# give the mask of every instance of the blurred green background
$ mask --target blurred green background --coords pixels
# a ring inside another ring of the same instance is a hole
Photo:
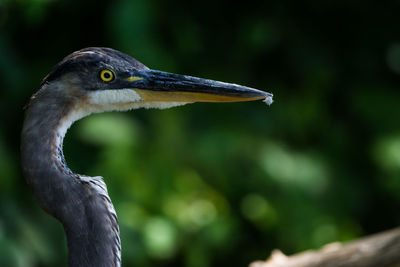
[[[74,172],[104,176],[120,220],[123,266],[245,266],[253,260],[266,258],[272,249],[279,248],[289,254],[312,248],[334,241],[345,241],[398,226],[400,222],[400,22],[399,17],[400,1],[251,1],[236,3],[231,1],[135,0],[97,1],[59,0],[0,0],[0,266],[61,266],[66,264],[67,253],[62,226],[38,207],[21,174],[19,164],[19,138],[23,116],[23,107],[51,67],[72,51],[89,46],[112,47],[131,55],[151,68],[242,84],[274,93],[276,102],[268,108],[263,102],[219,104],[199,103],[166,110],[138,110],[127,113],[112,113],[95,115],[77,122],[68,133],[64,147],[67,162]]]

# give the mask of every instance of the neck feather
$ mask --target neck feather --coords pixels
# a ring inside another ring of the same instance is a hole
[[[66,165],[62,151],[63,139],[67,130],[73,122],[89,114],[74,110],[73,101],[62,97],[46,98],[46,92],[38,92],[29,105],[23,127],[21,145],[22,164],[24,176],[31,187],[41,207],[47,212],[59,220],[63,225],[66,232],[69,252],[69,266],[121,266],[119,230],[116,213],[107,192],[106,186],[101,177],[91,177],[75,174]]]

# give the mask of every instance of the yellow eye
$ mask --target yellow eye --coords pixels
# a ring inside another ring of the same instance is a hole
[[[114,74],[111,70],[107,69],[105,69],[100,72],[100,77],[102,81],[106,82],[110,82],[114,80]]]

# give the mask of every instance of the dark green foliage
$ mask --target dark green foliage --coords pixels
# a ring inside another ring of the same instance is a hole
[[[275,103],[269,107],[261,102],[221,104],[195,104],[168,110],[139,110],[128,113],[94,115],[75,124],[65,139],[65,155],[71,169],[79,173],[104,176],[120,219],[124,266],[244,266],[252,260],[265,258],[273,248],[281,248],[286,254],[317,247],[331,241],[343,241],[391,228],[399,225],[400,183],[400,72],[399,1],[372,2],[360,1],[267,1],[235,3],[231,1],[127,1],[62,1],[52,0],[20,1],[0,0],[0,266],[58,266],[66,264],[66,248],[62,226],[39,208],[21,174],[19,166],[19,137],[23,116],[23,107],[51,67],[72,51],[89,46],[106,46],[121,50],[155,69],[238,83],[275,93]]]

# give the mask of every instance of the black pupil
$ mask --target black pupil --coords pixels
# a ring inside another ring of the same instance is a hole
[[[111,74],[109,72],[105,72],[104,71],[103,76],[105,79],[110,79],[111,78]]]

